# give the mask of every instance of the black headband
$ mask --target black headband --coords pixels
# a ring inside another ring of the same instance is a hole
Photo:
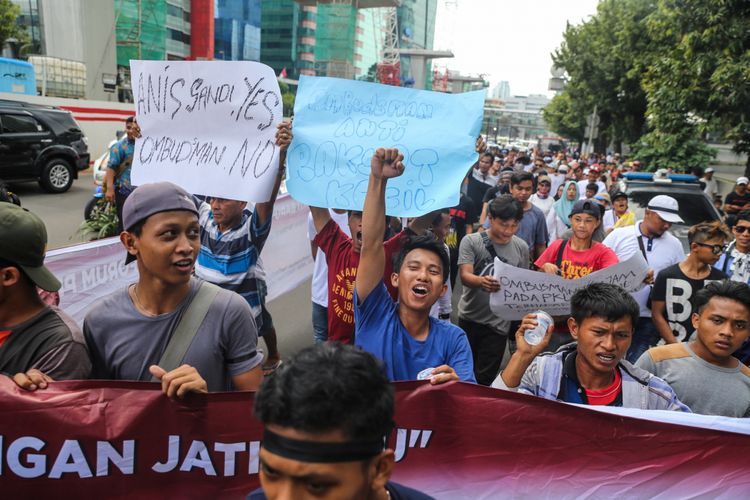
[[[265,428],[262,445],[266,450],[276,455],[295,460],[312,463],[331,463],[360,461],[374,457],[384,450],[384,438],[370,441],[354,441],[338,443],[309,441],[300,440],[283,437]]]
[[[678,214],[679,216],[679,211],[675,209],[668,208],[656,206],[647,206],[648,209],[654,211],[660,211],[669,213]]]

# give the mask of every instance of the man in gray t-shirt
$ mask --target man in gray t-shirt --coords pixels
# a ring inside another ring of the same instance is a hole
[[[143,315],[129,298],[127,287],[104,298],[87,314],[84,324],[84,333],[93,363],[92,378],[112,380],[151,380],[149,366],[157,364],[188,303],[197,294],[199,279],[192,278],[188,295],[174,310],[154,316]],[[232,377],[248,371],[262,362],[263,356],[257,350],[257,334],[252,312],[246,301],[238,293],[222,290],[216,296],[183,359],[183,363],[194,367],[206,383],[208,391],[232,391]]]
[[[459,326],[466,332],[473,354],[475,376],[479,384],[490,385],[498,373],[502,361],[510,323],[495,315],[491,310],[489,304],[490,293],[498,291],[500,287],[493,275],[495,255],[509,265],[525,268],[529,267],[529,249],[527,244],[515,234],[519,226],[519,222],[524,215],[522,206],[509,195],[504,195],[491,202],[488,208],[489,214],[489,230],[468,235],[461,241],[457,263],[463,285],[462,295],[458,305]]]
[[[669,383],[681,401],[687,405],[696,413],[734,417],[750,417],[750,369],[731,356],[750,335],[750,287],[744,283],[725,280],[710,283],[696,293],[693,306],[693,324],[696,328],[695,339],[687,343],[681,342],[651,348],[638,359],[636,366],[646,370]]]

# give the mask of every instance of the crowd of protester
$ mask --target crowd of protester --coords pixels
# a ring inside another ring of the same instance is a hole
[[[277,333],[265,304],[266,283],[260,254],[270,233],[275,196],[285,172],[285,152],[293,134],[289,122],[279,125],[276,138],[281,154],[273,198],[250,207],[243,201],[197,197],[168,182],[130,186],[130,162],[139,128],[129,119],[127,136],[113,148],[108,171],[107,199],[117,204],[126,265],[138,266],[138,281],[96,302],[80,328],[65,312],[42,298],[60,289],[60,282],[43,266],[47,234],[43,223],[3,186],[0,196],[0,370],[29,390],[44,388],[53,380],[92,378],[112,380],[157,380],[167,395],[181,398],[188,392],[261,389],[256,412],[268,426],[274,448],[267,449],[262,471],[273,467],[273,453],[284,455],[285,432],[305,423],[284,415],[305,409],[282,410],[270,402],[285,390],[305,402],[321,391],[316,376],[327,386],[371,362],[373,355],[390,381],[427,380],[433,385],[460,380],[567,402],[750,417],[750,194],[743,176],[721,206],[727,219],[696,224],[688,231],[689,255],[669,228],[682,222],[678,201],[664,193],[653,197],[638,220],[620,183],[624,172],[639,172],[641,164],[615,154],[579,156],[578,152],[488,148],[480,137],[475,146],[480,159],[465,175],[456,204],[407,221],[385,216],[385,195],[388,182],[404,173],[403,155],[396,149],[379,148],[374,152],[363,211],[310,206],[308,234],[313,259],[311,344],[354,344],[344,351],[319,346],[300,358],[308,368],[302,389],[294,388],[277,346]],[[490,296],[501,288],[492,271],[495,258],[511,266],[574,280],[626,260],[640,251],[650,267],[643,288],[631,294],[615,285],[596,283],[580,288],[571,299],[571,315],[555,318],[539,344],[530,345],[523,334],[538,325],[535,313],[511,322],[490,310]],[[397,494],[389,480],[393,459],[374,450],[380,474],[372,487]],[[719,194],[713,170],[707,168],[700,181],[711,200]],[[386,405],[378,415],[387,428],[393,397],[383,388]],[[353,410],[332,404],[320,410],[339,417]],[[456,309],[452,308],[451,295],[454,288],[461,289]],[[267,351],[265,357],[257,343],[263,336]],[[324,426],[312,432],[336,431]],[[357,436],[338,435],[342,442]]]

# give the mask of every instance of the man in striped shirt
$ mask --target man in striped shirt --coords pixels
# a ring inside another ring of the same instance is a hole
[[[260,254],[270,232],[274,205],[285,168],[286,151],[292,137],[290,122],[283,122],[277,126],[276,143],[280,149],[278,174],[269,201],[256,204],[253,210],[247,209],[247,202],[213,197],[198,204],[201,245],[194,272],[199,278],[240,294],[251,307],[260,335],[264,338],[268,351],[266,362],[263,367],[264,373],[272,372],[280,362],[275,329],[270,315],[265,307],[266,285]]]

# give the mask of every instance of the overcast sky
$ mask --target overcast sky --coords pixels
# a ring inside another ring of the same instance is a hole
[[[456,57],[452,59],[437,59],[436,63],[469,74],[486,74],[490,82],[490,91],[501,80],[509,80],[511,95],[550,94],[547,88],[552,63],[550,53],[560,45],[567,22],[578,24],[595,14],[598,0],[448,0],[436,0],[438,4],[436,24],[435,49],[451,49]]]

